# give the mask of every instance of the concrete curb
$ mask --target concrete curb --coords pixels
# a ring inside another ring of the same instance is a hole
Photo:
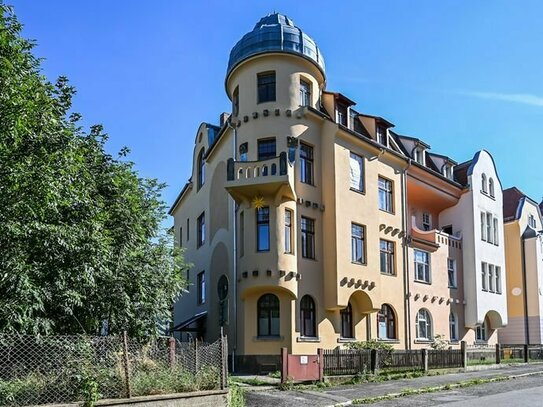
[[[518,374],[513,374],[505,376],[498,376],[488,379],[497,379],[501,377],[506,378],[507,380],[538,375],[543,375],[543,370]],[[420,387],[420,389],[428,389],[436,391],[443,391],[461,387],[461,385],[457,383],[451,383],[438,386],[428,387]],[[408,395],[402,396],[402,393],[388,393],[378,397],[383,397],[384,401],[388,398],[396,398],[412,396],[418,395],[416,393]],[[353,399],[348,401],[342,402],[326,406],[327,407],[331,407],[348,406],[353,405]],[[417,390],[415,387],[413,390]]]

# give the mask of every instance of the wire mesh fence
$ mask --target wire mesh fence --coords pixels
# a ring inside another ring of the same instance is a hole
[[[226,337],[209,344],[200,342],[182,343],[172,338],[163,337],[138,340],[121,336],[96,337],[88,336],[22,336],[0,335],[0,406],[20,406],[88,401],[92,399],[121,398],[144,395],[218,389],[226,387]]]

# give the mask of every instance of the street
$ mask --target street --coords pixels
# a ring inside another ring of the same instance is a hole
[[[465,405],[469,401],[479,400],[484,403],[492,403],[493,407],[510,405],[521,406],[543,406],[543,365],[539,364],[528,366],[515,366],[501,369],[433,376],[426,376],[413,379],[394,380],[376,383],[365,383],[357,385],[338,386],[315,390],[306,390],[282,391],[278,390],[248,391],[246,395],[247,406],[269,407],[286,407],[290,406],[317,407],[333,406],[344,403],[348,404],[351,400],[369,398],[402,392],[406,390],[421,389],[482,379],[484,380],[503,377],[513,377],[508,380],[474,385],[462,388],[457,388],[419,395],[407,396],[371,403],[376,406],[436,406],[440,405],[455,406]]]

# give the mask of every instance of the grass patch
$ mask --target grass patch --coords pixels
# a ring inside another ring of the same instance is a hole
[[[233,383],[250,385],[251,386],[269,386],[274,384],[262,380],[255,377],[253,378],[249,377],[231,376],[229,380]]]
[[[390,394],[381,396],[358,399],[354,399],[352,402],[353,405],[372,404],[380,401],[391,400],[407,396],[431,393],[449,390],[456,388],[464,388],[487,383],[498,382],[511,379],[508,377],[494,377],[496,378],[482,379],[478,379],[448,384],[440,386],[411,389],[405,389],[398,393]]]
[[[245,396],[245,390],[236,383],[230,380],[228,399],[228,407],[246,407]]]

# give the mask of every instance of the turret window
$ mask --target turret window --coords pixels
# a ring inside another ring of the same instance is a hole
[[[274,137],[269,139],[258,140],[258,161],[270,159],[276,157],[276,141]]]
[[[300,148],[300,166],[301,176],[300,178],[301,182],[308,184],[313,185],[313,147],[303,143],[301,143]]]
[[[269,211],[269,207],[264,207],[256,209],[257,217],[257,251],[270,251],[270,240]]]
[[[257,97],[257,103],[272,102],[276,101],[276,76],[275,72],[267,72],[265,73],[259,73],[257,76],[257,88],[258,92]]]
[[[300,232],[301,230],[302,253],[303,258],[315,259],[315,220],[301,216],[301,225]]]
[[[305,295],[301,300],[300,305],[300,314],[301,336],[304,337],[317,337],[316,332],[315,303],[313,299],[309,295]]]
[[[236,87],[233,93],[232,104],[233,116],[236,117],[238,116],[239,112],[239,87]]]
[[[258,337],[279,336],[280,332],[280,303],[278,297],[273,294],[266,294],[259,298],[257,305],[258,321]]]
[[[300,79],[300,105],[303,106],[311,106],[311,83],[302,79]]]

